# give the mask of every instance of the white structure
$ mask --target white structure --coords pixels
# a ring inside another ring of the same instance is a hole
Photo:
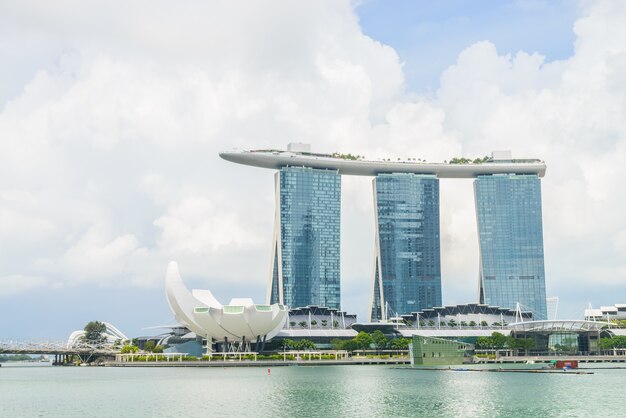
[[[104,338],[104,344],[112,345],[118,342],[122,343],[129,340],[129,338],[113,325],[107,322],[101,322],[106,326],[106,330],[102,335]],[[82,343],[82,339],[85,335],[85,330],[76,330],[70,334],[67,344],[68,347],[74,347]]]
[[[548,297],[547,299],[546,297],[547,311],[547,319],[550,320],[556,320],[558,311],[558,307],[559,299],[558,297]]]
[[[288,310],[281,304],[265,305],[254,304],[251,298],[236,298],[231,300],[229,304],[223,305],[217,301],[209,290],[188,290],[183,282],[178,270],[177,262],[170,262],[166,276],[166,294],[169,305],[177,321],[198,335],[207,338],[207,348],[211,347],[213,341],[218,342],[240,342],[245,346],[256,339],[258,341],[272,338],[282,329],[288,317]]]
[[[373,161],[361,159],[347,159],[339,155],[312,153],[306,144],[290,144],[287,151],[281,150],[257,150],[220,152],[220,157],[228,161],[245,165],[274,169],[279,169],[286,166],[304,166],[313,168],[338,170],[341,175],[375,176],[380,173],[406,173],[433,174],[440,178],[474,178],[479,175],[516,173],[521,174],[535,174],[542,178],[545,174],[546,168],[546,163],[536,159],[510,159],[510,152],[494,152],[492,160],[478,164],[455,164],[418,162],[414,160],[398,161]]]
[[[585,311],[584,315],[586,320],[593,321],[605,321],[609,322],[611,320],[626,320],[626,304],[616,304],[612,306],[602,306],[598,309],[595,309],[590,306]]]
[[[419,328],[429,327],[441,328],[440,324],[445,323],[444,328],[449,325],[450,321],[454,320],[454,327],[462,328],[465,327],[492,327],[494,326],[499,327],[505,324],[532,320],[532,313],[527,311],[504,308],[482,304],[470,303],[471,304],[448,305],[441,307],[435,307],[427,309],[407,315],[402,315],[402,319],[413,323],[412,327]]]

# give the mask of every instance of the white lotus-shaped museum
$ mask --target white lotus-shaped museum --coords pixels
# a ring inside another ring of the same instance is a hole
[[[254,304],[251,298],[234,298],[226,306],[217,301],[209,290],[201,290],[195,289],[190,292],[183,282],[178,270],[177,262],[169,262],[166,277],[166,293],[168,302],[176,320],[183,325],[200,336],[217,341],[245,341],[249,342],[273,338],[283,327],[288,317],[288,312],[284,305],[277,304],[269,305]]]

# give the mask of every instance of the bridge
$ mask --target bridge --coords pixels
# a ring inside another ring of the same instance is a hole
[[[79,357],[82,361],[87,362],[97,357],[102,357],[113,358],[117,354],[119,350],[115,349],[109,344],[95,344],[80,341],[70,346],[66,341],[23,341],[12,340],[8,341],[0,341],[0,354],[23,354],[46,355],[55,355],[54,365],[69,364],[75,356]]]

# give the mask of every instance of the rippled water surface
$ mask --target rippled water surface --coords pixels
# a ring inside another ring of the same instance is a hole
[[[487,416],[522,417],[626,417],[626,370],[594,370],[594,375],[462,372],[448,371],[420,371],[395,369],[384,366],[370,366],[274,367],[268,376],[267,368],[166,368],[26,367],[0,367],[0,416],[87,417],[235,417],[242,416],[285,417],[456,417]]]

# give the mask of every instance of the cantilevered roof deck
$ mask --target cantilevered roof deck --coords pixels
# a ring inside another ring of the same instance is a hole
[[[539,160],[507,160],[491,161],[475,164],[471,163],[465,164],[431,163],[411,161],[376,161],[359,159],[355,160],[332,155],[275,150],[252,150],[248,151],[238,151],[220,152],[220,157],[228,161],[246,165],[272,169],[278,169],[289,166],[336,170],[341,174],[346,175],[375,176],[382,173],[410,173],[435,175],[440,178],[474,178],[480,175],[503,174],[535,174],[542,178],[545,174],[546,168],[545,163]]]

